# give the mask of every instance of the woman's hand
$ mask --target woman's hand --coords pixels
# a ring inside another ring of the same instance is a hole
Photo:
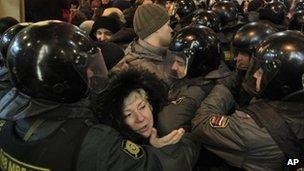
[[[173,130],[172,132],[167,135],[160,138],[159,138],[157,134],[157,130],[154,128],[153,127],[151,135],[149,140],[150,144],[157,148],[160,148],[167,145],[174,144],[180,141],[181,138],[185,132],[186,131],[182,128],[176,129],[178,130]]]

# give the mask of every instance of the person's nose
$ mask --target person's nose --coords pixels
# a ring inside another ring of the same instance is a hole
[[[99,41],[104,41],[106,38],[105,34],[103,32],[100,36]]]
[[[237,61],[242,59],[240,54],[239,53],[236,57],[236,59]]]
[[[173,30],[171,27],[172,26],[167,26],[169,27],[169,31],[172,36]]]
[[[243,55],[239,54],[238,54],[236,58],[236,62],[239,63],[243,61],[244,59]]]
[[[177,69],[177,64],[178,63],[174,62],[171,68],[171,70],[176,71]]]
[[[136,113],[136,122],[139,123],[145,120],[144,119],[143,113],[142,113],[138,111]]]

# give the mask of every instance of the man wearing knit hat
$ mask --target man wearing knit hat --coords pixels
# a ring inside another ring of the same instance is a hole
[[[135,13],[133,22],[135,33],[138,35],[139,39],[132,41],[125,51],[126,56],[112,69],[115,71],[120,70],[129,67],[135,67],[147,69],[151,72],[156,74],[157,76],[165,81],[168,81],[168,77],[164,70],[164,59],[166,55],[166,51],[171,39],[172,28],[169,25],[169,16],[165,9],[161,6],[154,4],[145,4],[138,7]]]

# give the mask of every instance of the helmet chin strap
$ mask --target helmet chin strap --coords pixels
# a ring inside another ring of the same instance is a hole
[[[286,96],[281,100],[285,101],[300,101],[304,102],[304,74],[302,74],[302,89],[298,91],[292,93]]]
[[[185,58],[185,71],[186,75],[187,75],[189,67],[191,67],[189,65],[189,61],[193,53],[194,53],[192,49],[191,51],[190,47],[189,49],[184,50]]]
[[[285,101],[289,101],[293,99],[297,99],[296,100],[300,97],[301,100],[301,97],[303,101],[304,99],[304,74],[302,74],[302,89],[292,93],[286,96],[281,100]]]
[[[194,55],[196,50],[195,47],[196,46],[200,45],[199,44],[197,41],[193,41],[190,46],[190,47],[184,50],[185,60],[185,71],[186,69],[185,73],[187,73],[184,75],[187,75],[190,65],[190,61],[191,57],[192,56]]]
[[[302,74],[302,86],[304,90],[304,74]]]
[[[301,100],[301,97],[302,97],[304,97],[304,89],[301,89],[301,90],[294,92],[288,95],[283,98],[282,97],[282,101],[295,101],[292,99],[298,100],[299,96]],[[303,101],[304,99],[302,98],[302,99]]]

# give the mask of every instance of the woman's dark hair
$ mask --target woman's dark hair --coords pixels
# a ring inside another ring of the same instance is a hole
[[[142,89],[146,92],[148,101],[153,109],[153,115],[154,121],[157,121],[157,116],[160,111],[167,100],[168,90],[164,82],[158,79],[156,75],[146,70],[132,68],[118,73],[111,74],[109,79],[109,83],[105,91],[97,97],[95,101],[92,104],[92,108],[94,113],[97,117],[102,123],[107,124],[113,127],[118,131],[126,138],[131,140],[137,143],[141,143],[145,142],[145,138],[141,135],[131,130],[129,126],[125,124],[125,119],[123,115],[123,110],[124,100],[131,92],[135,90]]]

